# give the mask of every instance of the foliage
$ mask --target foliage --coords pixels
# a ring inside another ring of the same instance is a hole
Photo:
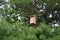
[[[0,23],[0,39],[3,40],[57,40],[55,39],[59,40],[60,35],[59,37],[60,33],[60,27],[59,27],[54,31],[56,32],[51,32],[52,29],[50,25],[46,25],[45,23],[41,23],[38,27],[34,28],[32,27],[26,26],[23,24],[22,24],[18,21],[14,23],[10,23],[6,22],[5,18],[1,20]]]
[[[27,26],[27,25],[26,26],[24,22],[21,22],[16,19],[15,15],[13,17],[11,17],[12,14],[20,14],[21,16],[25,16],[25,15],[30,14],[32,13],[32,0],[10,0],[10,2],[9,3],[11,3],[11,6],[12,6],[12,10],[10,10],[7,7],[6,10],[1,10],[0,13],[3,13],[3,11],[5,11],[7,14],[10,14],[10,16],[7,17],[5,17],[0,20],[0,40],[60,40],[60,27],[54,28],[55,29],[54,32],[52,32],[52,26],[50,24],[47,25],[46,23],[42,22],[39,23],[39,26],[36,27]],[[47,11],[46,13],[50,13],[51,10],[55,7],[52,4],[55,4],[57,2],[60,3],[60,0],[57,1],[57,0],[55,1],[55,0],[47,0],[45,1],[47,3],[47,8],[46,8],[46,11]],[[16,8],[14,8],[12,4],[15,4],[16,5]],[[40,1],[42,1],[43,4],[44,0],[43,1],[41,0]],[[10,21],[11,23],[9,23]],[[58,8],[60,5],[57,8]],[[25,21],[24,19],[23,19]],[[49,9],[49,10],[48,10]],[[9,11],[8,10],[9,10]],[[6,11],[7,11],[7,12]],[[29,15],[28,15],[29,16]],[[6,20],[7,19],[7,20]],[[13,23],[12,23],[13,22]]]

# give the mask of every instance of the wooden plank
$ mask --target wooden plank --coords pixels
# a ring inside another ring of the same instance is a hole
[[[30,18],[30,24],[35,25],[36,25],[36,15],[31,15]]]

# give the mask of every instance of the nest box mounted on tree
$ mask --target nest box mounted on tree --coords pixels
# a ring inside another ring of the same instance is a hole
[[[35,15],[31,15],[30,18],[30,25],[36,25],[36,20],[37,16]]]

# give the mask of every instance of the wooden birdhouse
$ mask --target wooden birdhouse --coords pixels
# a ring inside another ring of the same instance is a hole
[[[30,18],[30,25],[36,25],[36,20],[37,16],[35,15],[31,15]]]

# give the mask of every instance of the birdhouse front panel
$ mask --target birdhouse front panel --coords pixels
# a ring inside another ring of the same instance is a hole
[[[30,17],[30,24],[36,24],[36,15],[35,17],[34,15]]]

